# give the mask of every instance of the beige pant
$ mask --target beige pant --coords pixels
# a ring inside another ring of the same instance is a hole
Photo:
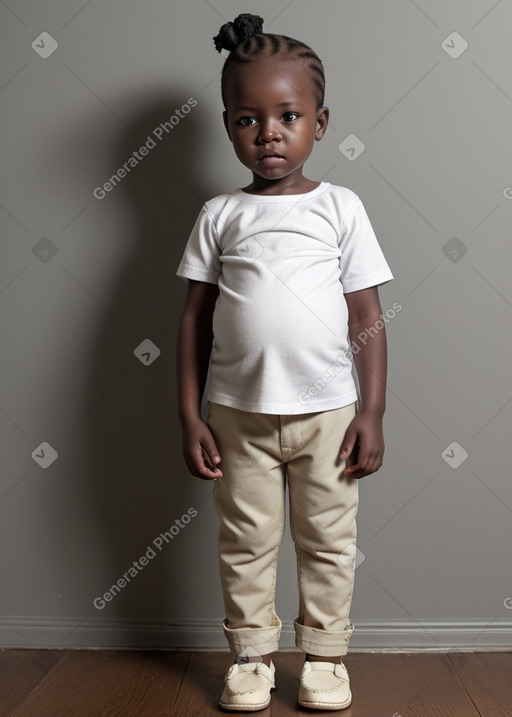
[[[291,532],[297,557],[299,611],[294,623],[296,646],[306,652],[323,656],[345,656],[354,627],[349,618],[354,581],[356,542],[356,517],[358,506],[358,480],[342,475],[346,463],[337,457],[347,428],[356,413],[356,404],[322,412],[290,415],[277,415],[248,412],[208,401],[207,421],[220,453],[223,477],[213,481],[213,499],[220,521],[218,540],[219,569],[226,617],[221,624],[231,651],[237,656],[269,653],[277,650],[282,624],[275,612],[275,593],[278,552],[284,534],[286,483],[288,478]]]

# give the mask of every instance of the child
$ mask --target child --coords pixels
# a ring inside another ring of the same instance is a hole
[[[190,473],[213,482],[213,498],[219,518],[218,553],[225,612],[222,628],[235,659],[227,672],[220,707],[236,711],[255,711],[268,706],[275,683],[271,653],[277,650],[282,623],[275,611],[275,584],[278,553],[284,532],[286,481],[289,487],[291,532],[297,556],[299,615],[294,621],[297,647],[307,653],[299,684],[299,704],[317,709],[340,710],[351,704],[349,677],[340,657],[346,654],[354,626],[349,617],[354,580],[359,479],[380,469],[384,450],[382,420],[385,408],[386,338],[383,326],[377,286],[393,279],[360,198],[348,188],[306,178],[302,169],[314,145],[325,134],[330,110],[323,106],[325,81],[322,62],[307,45],[285,36],[263,33],[261,17],[244,13],[223,26],[214,39],[216,50],[229,49],[221,80],[225,127],[238,159],[253,173],[250,184],[206,201],[198,217],[176,273],[190,284],[180,327],[178,358],[180,418],[183,430],[183,453]],[[200,409],[211,355],[207,421],[201,420]],[[358,375],[360,399],[351,372],[353,355]]]

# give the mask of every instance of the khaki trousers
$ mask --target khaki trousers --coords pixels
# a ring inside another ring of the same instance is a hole
[[[277,415],[248,412],[208,401],[207,421],[220,453],[223,477],[213,481],[213,499],[220,522],[218,541],[219,566],[225,612],[222,627],[231,651],[237,656],[272,653],[277,650],[282,624],[275,611],[275,593],[278,552],[284,533],[286,485],[288,479],[290,510],[290,528],[296,551],[299,598],[298,617],[294,619],[295,645],[307,653],[323,656],[345,656],[354,627],[349,617],[354,581],[356,546],[356,517],[358,506],[358,480],[342,475],[347,463],[339,459],[339,452],[347,427],[356,413],[356,403],[337,409],[305,414]]]

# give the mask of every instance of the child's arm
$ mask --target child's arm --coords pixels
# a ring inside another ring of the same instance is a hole
[[[221,461],[214,439],[208,426],[202,419],[200,414],[201,402],[206,381],[213,337],[212,328],[212,320],[215,304],[219,291],[217,285],[189,279],[187,297],[180,324],[177,361],[178,373],[178,385],[179,417],[182,425],[183,441],[183,453],[189,471],[194,475],[201,478],[212,479],[222,477],[222,472],[216,465]]]
[[[387,347],[385,327],[379,329],[374,326],[383,323],[377,286],[345,294],[349,315],[349,334],[352,344],[357,346],[358,352],[353,345],[353,353],[360,386],[361,409],[347,429],[340,451],[340,458],[347,458],[352,454],[352,465],[345,470],[346,474],[356,478],[361,478],[378,470],[382,466],[384,448],[382,421],[385,410],[386,373],[387,369]]]

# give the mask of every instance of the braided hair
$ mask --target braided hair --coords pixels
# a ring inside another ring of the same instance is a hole
[[[221,81],[221,91],[223,104],[226,109],[225,94],[225,87],[227,76],[235,64],[249,63],[257,56],[261,55],[265,52],[272,55],[285,55],[287,59],[295,59],[306,63],[316,99],[316,109],[323,107],[325,92],[325,78],[323,64],[319,57],[309,46],[302,42],[284,35],[271,34],[263,32],[263,19],[259,16],[246,13],[238,15],[233,22],[225,23],[220,29],[219,34],[213,38],[215,47],[219,53],[224,49],[231,51],[223,66]]]

